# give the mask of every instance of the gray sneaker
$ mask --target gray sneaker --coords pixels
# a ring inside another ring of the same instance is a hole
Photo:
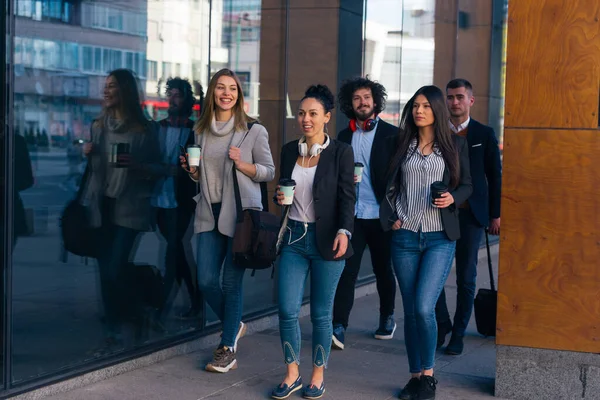
[[[226,373],[230,370],[237,368],[237,363],[235,353],[231,348],[220,347],[214,351],[213,356],[213,360],[207,364],[205,369],[210,372]]]

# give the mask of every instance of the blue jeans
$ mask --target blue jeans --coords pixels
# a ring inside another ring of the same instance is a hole
[[[461,238],[456,242],[456,270],[457,298],[456,311],[454,317],[453,335],[461,337],[464,335],[472,314],[476,288],[477,267],[479,248],[484,233],[484,229],[475,218],[469,209],[460,209],[459,214]],[[439,324],[446,324],[450,322],[450,317],[447,306],[445,292],[443,289],[436,305],[436,318]]]
[[[435,317],[435,306],[450,270],[455,251],[456,242],[449,240],[443,231],[425,233],[421,232],[417,233],[402,229],[393,232],[392,241],[392,260],[401,292],[404,310],[404,322],[405,344],[409,361],[410,373],[416,373],[434,368],[434,364],[437,338],[437,325]]]
[[[318,367],[326,367],[331,348],[332,334],[332,322],[333,302],[338,282],[345,265],[345,261],[327,261],[323,259],[317,248],[315,224],[308,224],[306,235],[301,239],[304,234],[304,224],[289,219],[288,225],[290,229],[284,236],[279,267],[278,295],[279,305],[279,323],[282,347],[286,364],[299,363],[301,342],[301,334],[298,318],[302,303],[306,279],[310,270],[311,281],[310,294],[311,322],[313,326],[312,343],[312,356],[313,364]]]
[[[234,265],[232,258],[232,238],[222,234],[218,230],[217,223],[220,211],[220,203],[213,205],[213,214],[215,218],[215,228],[211,231],[198,234],[197,260],[199,289],[203,294],[208,304],[222,322],[223,328],[223,333],[220,344],[229,347],[234,346],[242,315],[243,307],[243,280],[245,269]],[[221,267],[224,267],[222,287],[220,283]]]

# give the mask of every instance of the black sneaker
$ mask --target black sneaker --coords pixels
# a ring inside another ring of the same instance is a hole
[[[237,363],[235,353],[231,348],[227,348],[223,346],[214,351],[213,356],[213,360],[206,365],[205,370],[212,372],[225,373],[233,369],[237,369]]]
[[[452,324],[450,320],[447,321],[443,323],[438,323],[438,332],[436,349],[440,349],[444,344],[448,333],[452,332]]]
[[[399,399],[404,400],[417,400],[420,387],[421,383],[420,384],[420,379],[415,377],[416,378],[411,378],[407,384],[402,390],[399,395]]]
[[[420,386],[418,391],[418,395],[417,400],[430,400],[435,399],[436,385],[438,382],[433,376],[429,376],[423,375],[420,380]]]
[[[463,337],[455,334],[453,333],[451,337],[450,341],[445,351],[446,354],[451,355],[458,355],[462,354],[464,347]]]
[[[384,340],[388,340],[392,339],[395,332],[397,326],[394,320],[393,314],[389,316],[380,316],[380,320],[379,327],[376,331],[374,335],[375,339]]]
[[[345,338],[345,328],[341,325],[336,325],[333,329],[332,342],[332,346],[337,349],[342,350],[344,349],[345,345],[344,346]]]

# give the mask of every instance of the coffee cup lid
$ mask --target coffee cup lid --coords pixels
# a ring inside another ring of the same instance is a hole
[[[444,183],[440,181],[436,181],[431,184],[431,188],[433,188],[437,190],[446,190],[449,188]]]
[[[282,186],[295,186],[296,184],[295,180],[286,178],[282,178],[281,180],[280,178],[279,184]]]
[[[364,164],[360,162],[356,162],[354,165],[357,167],[364,167]]]
[[[196,144],[190,144],[192,145],[188,145],[187,148],[200,148],[200,146]]]

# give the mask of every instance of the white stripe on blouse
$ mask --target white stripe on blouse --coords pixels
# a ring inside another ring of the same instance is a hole
[[[431,154],[427,156],[423,155],[417,146],[416,138],[409,147],[407,157],[404,161],[400,172],[402,176],[402,187],[396,199],[396,211],[402,223],[401,228],[415,232],[435,232],[444,230],[440,210],[432,205],[430,185],[436,181],[442,181],[445,168],[445,162],[439,149],[435,144]]]

